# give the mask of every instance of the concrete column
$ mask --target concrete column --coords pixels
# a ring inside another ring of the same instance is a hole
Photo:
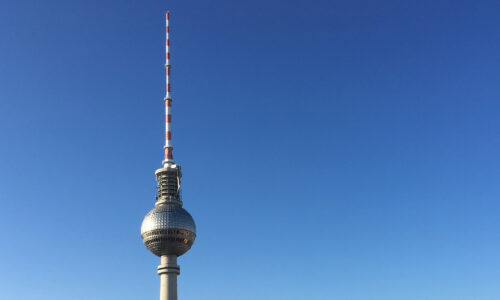
[[[161,283],[160,292],[160,300],[178,300],[177,293],[177,277],[180,273],[180,268],[177,264],[177,255],[165,255],[161,257],[161,263],[158,267],[158,273],[160,276]]]

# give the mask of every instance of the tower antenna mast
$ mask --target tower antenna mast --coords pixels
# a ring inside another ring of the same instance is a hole
[[[164,159],[163,164],[164,168],[168,168],[174,166],[173,156],[173,152],[171,126],[171,111],[172,99],[170,93],[170,72],[171,68],[170,61],[170,53],[169,48],[170,44],[169,39],[169,22],[170,12],[167,10],[165,19],[166,21],[166,28],[165,55],[166,87],[166,94],[164,99],[165,103],[165,138],[164,155]]]

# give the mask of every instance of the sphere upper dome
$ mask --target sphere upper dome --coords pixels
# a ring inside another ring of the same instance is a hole
[[[196,235],[196,226],[192,217],[188,212],[179,205],[171,204],[164,204],[156,207],[149,212],[145,217],[142,223],[141,230],[141,235],[144,243],[148,249],[154,254],[158,256],[167,255],[175,255],[180,256],[189,250],[194,242]]]

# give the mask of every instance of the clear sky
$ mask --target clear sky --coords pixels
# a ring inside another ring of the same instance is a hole
[[[180,259],[179,299],[222,300],[273,299],[296,300],[345,300],[500,299],[500,3],[496,1],[275,1],[271,0],[241,1],[32,1],[0,1],[0,268],[0,299],[94,300],[105,299],[157,299],[159,293],[158,258],[147,251],[140,239],[141,218],[154,206],[155,188],[154,170],[161,166],[164,131],[164,11],[171,10],[171,33],[174,158],[183,168],[184,207],[193,215],[199,229],[193,249]]]

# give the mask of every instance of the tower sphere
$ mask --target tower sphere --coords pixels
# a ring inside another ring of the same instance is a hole
[[[167,255],[173,255],[180,256],[189,250],[194,242],[196,235],[196,226],[192,217],[188,212],[179,205],[175,204],[161,204],[152,209],[145,217],[142,223],[141,230],[141,234],[143,242],[150,252],[158,256]]]

